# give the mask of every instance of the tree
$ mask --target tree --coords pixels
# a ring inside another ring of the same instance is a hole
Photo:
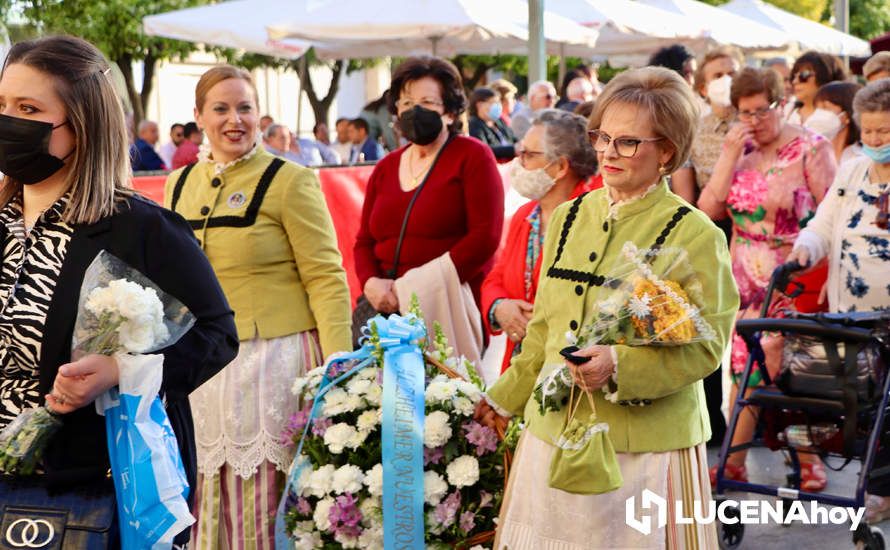
[[[888,7],[887,0],[850,0],[850,16],[849,27],[850,33],[858,37],[868,40],[876,37],[890,31],[890,10]]]
[[[24,18],[44,33],[65,33],[81,37],[97,46],[122,72],[133,111],[134,124],[138,125],[143,118],[152,87],[154,73],[159,61],[172,58],[181,59],[196,49],[196,44],[147,36],[143,31],[142,19],[146,16],[203,4],[205,0],[24,0],[21,3]],[[135,61],[142,61],[142,88],[136,91],[132,66]]]

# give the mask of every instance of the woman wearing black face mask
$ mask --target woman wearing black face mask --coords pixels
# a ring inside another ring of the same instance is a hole
[[[232,314],[210,266],[183,218],[135,195],[129,187],[130,173],[124,115],[108,74],[109,64],[94,46],[74,37],[50,37],[13,45],[0,74],[0,170],[4,175],[0,190],[0,248],[3,252],[0,270],[0,430],[23,410],[46,405],[61,418],[62,426],[52,437],[40,465],[41,475],[24,480],[0,475],[0,503],[30,507],[29,517],[46,523],[47,509],[67,510],[69,523],[85,518],[90,527],[109,527],[92,522],[116,515],[108,478],[109,461],[105,419],[97,414],[92,401],[118,383],[118,364],[112,356],[93,354],[71,361],[72,337],[85,270],[103,249],[144,274],[167,293],[181,300],[196,317],[196,325],[175,344],[163,350],[164,366],[162,387],[168,414],[191,486],[195,476],[195,446],[188,395],[235,357],[238,343]],[[14,512],[0,505],[0,524],[11,524]],[[76,497],[80,489],[105,494],[103,499]],[[120,544],[116,530],[111,528],[108,545]],[[188,541],[187,530],[175,540],[181,545]],[[65,522],[52,524],[56,533],[61,533]]]
[[[456,350],[470,358],[479,352],[482,338],[481,317],[477,310],[482,280],[491,268],[502,230],[503,218],[503,187],[490,148],[476,140],[458,135],[460,115],[467,105],[459,74],[451,63],[434,57],[416,57],[407,60],[394,72],[389,100],[390,111],[398,116],[401,133],[411,143],[390,154],[377,164],[368,184],[360,228],[354,250],[357,274],[365,290],[354,316],[354,331],[375,311],[383,313],[406,312],[412,292],[418,295],[429,323],[438,319],[444,327],[455,326],[449,337]],[[432,297],[434,291],[453,290],[449,296],[466,295],[463,306],[453,304],[449,312]],[[457,314],[455,308],[468,307],[470,323],[443,318]]]

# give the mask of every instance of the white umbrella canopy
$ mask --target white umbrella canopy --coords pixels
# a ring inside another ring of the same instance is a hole
[[[294,39],[270,40],[264,27],[284,10],[292,12],[296,9],[305,10],[305,2],[278,0],[232,0],[210,5],[173,11],[145,17],[143,23],[145,34],[237,49],[284,58],[299,58],[313,45],[308,42]]]
[[[636,0],[640,3],[679,15],[700,28],[702,33],[718,43],[734,45],[745,50],[769,50],[786,49],[793,40],[793,36],[786,32],[719,9],[697,0]]]
[[[308,14],[279,13],[278,22],[268,25],[269,36],[273,39],[295,38],[312,41],[331,42],[337,44],[338,55],[357,58],[411,55],[425,53],[449,57],[458,54],[484,54],[507,53],[528,54],[528,6],[523,0],[387,0],[385,10],[378,4],[364,0],[331,0],[308,7]],[[555,14],[545,11],[544,24],[546,45],[548,53],[580,56],[593,55],[597,32]],[[323,57],[332,57],[331,49],[318,52]]]
[[[842,56],[871,56],[871,49],[868,42],[818,23],[790,13],[760,0],[733,0],[719,8],[719,9],[781,31],[793,36],[802,50],[810,49]]]
[[[620,57],[631,64],[640,64],[632,60],[645,62],[649,55],[659,48],[672,43],[682,43],[694,49],[702,49],[708,44],[709,40],[700,26],[679,15],[630,0],[552,0],[547,3],[547,8],[582,25],[599,31],[599,37],[596,44],[596,58],[611,58]]]

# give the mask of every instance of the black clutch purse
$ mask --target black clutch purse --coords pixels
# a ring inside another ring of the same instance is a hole
[[[57,491],[48,487],[41,476],[21,477],[0,476],[0,550],[36,549],[47,550],[103,550],[120,548],[120,538],[117,526],[114,487],[111,479],[104,479],[97,483],[86,484],[82,487]]]

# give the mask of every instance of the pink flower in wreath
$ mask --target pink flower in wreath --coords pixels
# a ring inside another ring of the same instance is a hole
[[[727,204],[735,211],[741,213],[749,213],[753,214],[765,201],[768,189],[768,184],[765,178],[756,170],[742,170],[735,173],[730,191],[727,200]]]

